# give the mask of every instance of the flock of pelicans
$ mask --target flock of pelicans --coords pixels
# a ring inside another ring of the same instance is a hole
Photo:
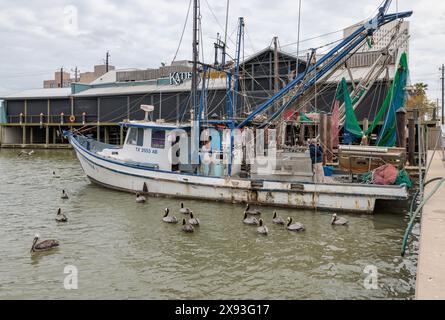
[[[269,231],[262,218],[257,219],[262,213],[257,209],[250,208],[249,204],[247,204],[244,213],[243,223],[252,226],[257,226],[257,233],[263,235],[267,235]],[[201,221],[193,215],[193,211],[189,208],[185,207],[181,201],[180,206],[179,213],[188,217],[182,219],[182,225],[181,230],[186,233],[191,233],[195,231],[195,227],[199,227]],[[305,226],[301,223],[297,222],[293,223],[292,217],[288,217],[286,221],[282,217],[278,216],[276,211],[274,211],[272,223],[278,225],[285,225],[287,230],[296,232],[305,231]],[[31,253],[51,250],[59,246],[59,242],[56,240],[46,240],[38,242],[40,236],[36,235],[31,248]],[[169,215],[170,211],[171,210],[165,207],[162,221],[169,224],[176,224],[180,221],[175,216]],[[331,225],[348,225],[348,220],[342,217],[339,217],[334,213],[331,220]],[[65,223],[69,220],[62,212],[61,208],[59,208],[55,218],[56,222],[61,223]],[[136,203],[145,203],[147,200],[142,194],[136,193]],[[65,199],[70,199],[64,189],[60,198]],[[53,177],[58,179],[58,177],[53,171]]]

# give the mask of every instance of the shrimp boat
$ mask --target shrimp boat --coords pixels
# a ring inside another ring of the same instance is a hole
[[[275,151],[273,161],[265,161],[266,165],[258,165],[255,161],[247,165],[243,155],[249,153],[244,144],[238,141],[244,141],[258,115],[270,107],[283,103],[265,124],[271,124],[278,111],[283,111],[308,89],[312,87],[318,78],[329,72],[336,64],[343,64],[349,53],[382,25],[411,15],[411,12],[386,15],[388,0],[374,19],[360,27],[302,74],[298,75],[286,86],[244,119],[233,118],[236,100],[231,98],[236,93],[239,70],[239,41],[237,45],[237,58],[231,68],[226,71],[228,76],[228,90],[227,117],[219,120],[203,120],[203,93],[205,89],[206,71],[211,67],[201,63],[203,69],[199,71],[197,65],[197,50],[195,46],[192,82],[190,122],[182,123],[170,123],[148,120],[154,106],[141,106],[146,115],[144,120],[128,120],[119,124],[128,129],[124,144],[120,146],[106,144],[72,131],[65,131],[64,135],[73,147],[83,169],[90,181],[105,187],[133,193],[137,192],[150,195],[238,203],[245,203],[301,209],[312,209],[349,212],[372,213],[377,200],[404,201],[408,199],[407,186],[385,186],[343,182],[333,180],[328,183],[314,183],[311,159],[308,152],[293,153],[282,150]],[[211,163],[204,161],[209,152],[200,147],[202,141],[211,142]],[[277,150],[271,147],[266,154],[261,152],[254,157],[261,160],[270,156],[269,150]],[[200,104],[197,87],[199,78],[202,84]],[[238,36],[245,25],[240,18]],[[270,143],[274,128],[267,136]],[[200,139],[204,131],[209,139]],[[235,138],[237,132],[241,132],[241,140]],[[258,141],[259,134],[254,132],[254,140]],[[195,29],[194,38],[199,35]]]

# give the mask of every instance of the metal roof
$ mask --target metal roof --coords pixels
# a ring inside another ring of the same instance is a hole
[[[40,99],[47,99],[68,98],[71,94],[71,88],[47,88],[43,89],[34,89],[26,90],[9,95],[0,98],[6,100]]]
[[[191,81],[186,81],[179,85],[167,85],[149,84],[129,86],[119,86],[101,87],[88,89],[73,95],[75,97],[92,97],[105,96],[122,95],[143,94],[159,92],[190,92],[191,88]],[[227,89],[227,80],[222,78],[212,79],[208,80],[208,89]]]

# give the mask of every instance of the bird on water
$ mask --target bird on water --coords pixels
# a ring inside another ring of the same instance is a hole
[[[136,202],[139,203],[145,203],[146,201],[146,197],[141,195],[142,194],[138,193],[136,195]]]
[[[187,233],[191,233],[194,232],[194,228],[191,224],[186,222],[186,219],[183,219],[183,225],[181,229],[183,231]]]
[[[163,219],[162,217],[163,222],[174,224],[176,224],[178,221],[176,217],[174,216],[169,216],[169,208],[165,208],[164,210],[164,214]]]
[[[282,217],[278,216],[277,217],[277,213],[278,212],[274,211],[273,220],[272,219],[273,224],[282,225],[286,224],[285,223],[285,221]]]
[[[298,222],[296,222],[292,224],[293,219],[290,217],[288,217],[287,220],[288,221],[287,226],[286,225],[287,230],[297,232],[306,230],[303,224]]]
[[[258,225],[259,223],[256,217],[248,216],[247,212],[245,212],[244,215],[243,223],[249,225]]]
[[[190,208],[184,207],[184,205],[182,201],[180,204],[181,207],[179,211],[182,214],[188,214],[192,213],[192,210]]]
[[[267,235],[268,234],[268,230],[267,226],[263,225],[263,219],[259,219],[259,227],[257,229],[257,233],[264,235]]]
[[[348,224],[348,220],[342,217],[337,217],[337,215],[335,212],[332,216],[331,223],[331,225],[346,225]]]
[[[59,247],[59,243],[57,240],[49,239],[51,240],[46,240],[39,242],[38,243],[39,237],[39,236],[40,235],[36,234],[31,248],[30,253],[46,251]]]
[[[62,190],[62,194],[61,199],[69,199],[69,198],[66,192],[64,191],[66,190]]]
[[[262,213],[259,210],[255,209],[251,209],[249,204],[246,204],[245,214],[246,212],[249,215],[259,215]]]
[[[66,216],[61,212],[61,208],[58,208],[58,212],[57,212],[55,220],[58,222],[67,222],[68,220]]]
[[[200,225],[200,221],[199,219],[194,217],[193,213],[191,211],[190,216],[190,220],[189,218],[188,223],[194,226],[198,226]]]

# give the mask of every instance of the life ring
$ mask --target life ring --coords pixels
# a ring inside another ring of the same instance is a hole
[[[71,123],[74,123],[76,119],[74,115],[70,115],[69,120]]]

